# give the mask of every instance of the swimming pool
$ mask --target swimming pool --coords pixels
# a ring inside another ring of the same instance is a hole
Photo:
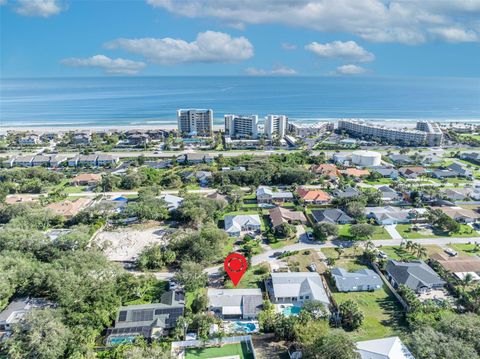
[[[108,339],[108,343],[106,344],[112,345],[116,345],[129,343],[133,343],[135,339],[135,336],[118,336],[116,337],[112,337]]]
[[[252,333],[258,331],[257,325],[256,324],[252,322],[247,322],[237,321],[235,322],[234,323],[234,330],[235,332],[239,332]]]
[[[293,306],[288,306],[282,309],[283,316],[284,315],[288,317],[289,316],[296,316],[300,313],[301,309],[301,307]]]

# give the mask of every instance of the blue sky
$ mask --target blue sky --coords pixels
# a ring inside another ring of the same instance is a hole
[[[257,76],[318,76],[322,75],[345,76],[442,76],[480,77],[480,0],[433,1],[415,0],[388,1],[384,0],[150,0],[119,1],[69,0],[0,0],[0,23],[1,77],[128,75],[234,75]]]

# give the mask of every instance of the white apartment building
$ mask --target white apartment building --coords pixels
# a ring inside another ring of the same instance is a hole
[[[333,123],[329,122],[321,122],[314,124],[306,124],[294,123],[288,122],[288,130],[296,136],[299,137],[304,137],[317,136],[328,131],[333,131]]]
[[[346,119],[338,121],[338,129],[354,136],[384,139],[395,142],[399,142],[404,144],[415,145],[438,146],[442,144],[443,140],[443,134],[438,125],[434,123],[423,121],[417,123],[416,129],[405,129],[389,127],[352,119]]]
[[[233,115],[225,115],[225,134],[233,138],[256,138],[258,135],[258,116],[256,115],[245,116],[239,115]]]
[[[209,109],[177,109],[177,115],[178,131],[182,134],[193,135],[205,137],[209,137],[213,135],[213,110]]]
[[[267,135],[268,139],[272,139],[278,137],[281,139],[285,137],[286,132],[288,123],[288,118],[284,115],[266,115],[265,120],[264,133]]]

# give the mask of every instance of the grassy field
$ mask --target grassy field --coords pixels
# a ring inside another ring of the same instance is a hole
[[[306,272],[308,271],[307,266],[313,263],[316,265],[318,272],[323,273],[326,269],[326,267],[315,250],[303,250],[298,253],[294,255],[285,258],[285,262],[286,261],[291,271],[295,271]]]
[[[475,250],[475,246],[474,244],[470,244],[466,243],[464,244],[453,244],[449,245],[449,246],[457,251],[457,252],[462,253],[466,255],[473,256],[480,256],[480,249]]]
[[[199,359],[222,358],[228,358],[237,356],[241,359],[253,359],[254,357],[246,343],[237,343],[233,344],[226,344],[221,347],[199,348],[192,348],[186,349],[185,354],[185,359]]]
[[[251,288],[257,288],[262,287],[264,278],[269,274],[270,270],[267,264],[261,264],[248,268],[247,270],[236,287],[233,284],[229,278],[225,282],[224,287],[228,289],[232,289],[236,288],[238,289]]]
[[[361,254],[363,253],[361,249],[356,250],[353,248],[345,248],[343,252],[339,259],[338,252],[333,248],[324,248],[321,250],[326,257],[335,259],[335,267],[340,267],[345,269],[348,271],[355,271],[361,269],[365,269],[369,267],[361,261]]]
[[[269,246],[273,249],[277,249],[282,248],[285,246],[293,244],[298,243],[298,238],[296,237],[292,237],[294,238],[284,239],[277,239],[277,242],[269,243]]]
[[[477,237],[480,235],[469,226],[464,224],[460,224],[460,230],[458,233],[454,233],[450,234],[447,232],[440,231],[436,229],[434,229],[432,234],[423,234],[417,231],[409,231],[410,228],[412,228],[412,225],[406,224],[400,224],[396,226],[396,228],[400,235],[405,239],[433,238],[442,237]]]
[[[403,318],[402,308],[388,288],[385,285],[382,289],[372,292],[355,292],[343,293],[333,292],[332,295],[339,305],[348,300],[353,300],[359,307],[365,316],[364,322],[360,328],[350,333],[354,341],[362,340],[366,340],[382,338],[397,335],[405,328],[405,324]]]
[[[419,259],[415,255],[408,251],[403,247],[397,246],[383,246],[379,248],[379,249],[386,253],[389,259],[398,260],[410,260]],[[427,256],[443,251],[441,247],[434,245],[428,245],[423,247],[425,247],[427,251]]]
[[[383,227],[379,226],[375,226],[375,231],[371,238],[369,239],[374,240],[387,239],[391,239],[391,237],[388,233]],[[353,238],[350,234],[349,232],[350,224],[344,224],[346,225],[341,225],[337,226],[339,227],[338,237],[345,240],[353,240]]]

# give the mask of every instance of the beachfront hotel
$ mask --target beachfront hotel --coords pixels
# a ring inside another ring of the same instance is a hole
[[[192,135],[205,137],[209,137],[213,135],[213,110],[209,109],[178,109],[177,113],[178,131],[183,135]]]
[[[233,138],[256,138],[258,135],[258,116],[256,115],[245,116],[241,115],[234,115],[230,114],[224,116],[225,122],[225,134]]]
[[[353,136],[384,139],[388,141],[397,142],[410,145],[417,145],[438,146],[442,144],[443,140],[443,133],[438,125],[438,124],[427,121],[418,121],[415,129],[403,129],[383,126],[359,120],[349,119],[345,119],[338,122],[338,131],[344,131]]]
[[[285,136],[288,123],[288,118],[284,115],[267,115],[265,118],[265,122],[264,131],[268,138],[269,139],[273,139],[275,136],[281,139]]]

